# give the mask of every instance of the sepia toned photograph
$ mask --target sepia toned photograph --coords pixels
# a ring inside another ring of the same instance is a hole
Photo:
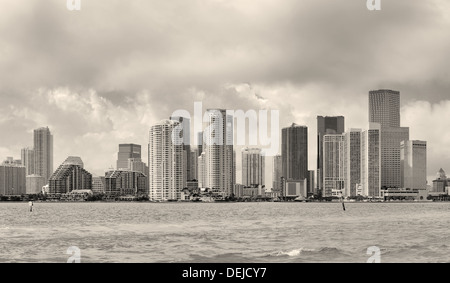
[[[327,263],[450,263],[450,168],[450,2],[442,0],[419,1],[415,0],[257,0],[1,0],[0,15],[0,263],[118,263],[181,264],[172,272],[177,279],[267,279],[276,272],[270,264]],[[250,268],[236,269],[232,264],[252,264]]]

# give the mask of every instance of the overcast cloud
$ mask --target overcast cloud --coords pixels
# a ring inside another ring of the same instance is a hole
[[[281,1],[269,0],[82,0],[81,11],[67,11],[65,0],[3,0],[0,18],[0,160],[10,156],[20,159],[20,148],[32,145],[32,130],[42,126],[49,126],[54,136],[55,168],[69,155],[81,156],[88,171],[100,175],[117,160],[118,143],[141,143],[146,162],[148,130],[155,122],[169,117],[174,110],[185,109],[193,113],[194,101],[202,101],[205,108],[250,109],[280,109],[280,126],[285,127],[294,122],[309,126],[309,168],[316,169],[316,115],[345,115],[346,128],[366,128],[368,119],[368,90],[388,88],[401,91],[402,125],[411,127],[411,139],[428,140],[428,173],[430,182],[440,167],[450,171],[450,136],[447,125],[450,118],[450,32],[450,4],[443,0],[382,0],[382,11],[368,11],[364,0],[285,0]],[[266,180],[271,181],[269,165]]]

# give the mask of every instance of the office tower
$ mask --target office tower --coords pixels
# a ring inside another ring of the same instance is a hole
[[[242,184],[245,186],[259,186],[257,185],[265,186],[265,157],[261,153],[261,149],[257,148],[244,148],[242,151]]]
[[[322,191],[323,189],[323,145],[323,136],[326,135],[343,134],[345,129],[345,120],[343,116],[317,116],[317,184],[317,188]]]
[[[31,175],[35,173],[35,153],[34,149],[27,147],[22,149],[21,150],[21,155],[22,165],[25,166],[26,170],[26,175]]]
[[[308,128],[305,126],[300,126],[294,123],[289,127],[282,129],[282,176],[287,180],[297,180],[301,181],[308,178]]]
[[[53,172],[53,136],[50,131],[48,127],[43,128],[45,127],[34,130],[34,140],[35,162],[35,174],[44,177],[45,183],[47,184],[49,179]]]
[[[190,175],[188,178],[189,181],[196,180],[198,180],[198,157],[199,157],[197,148],[193,149],[191,149],[190,158],[190,162],[189,164],[190,168],[189,173],[190,171]]]
[[[400,144],[402,141],[409,140],[409,128],[405,127],[382,127],[381,130],[381,187],[394,188],[400,188],[402,185],[401,171],[400,156]]]
[[[368,130],[362,132],[361,137],[361,177],[362,193],[364,196],[375,197],[380,197],[381,179],[381,125],[377,123],[370,123]]]
[[[282,157],[281,155],[277,155],[273,157],[273,190],[276,192],[281,192],[282,188],[281,184],[282,170]]]
[[[402,141],[409,140],[409,128],[405,127],[400,127],[400,92],[391,90],[382,89],[380,90],[374,90],[369,92],[369,122],[378,123],[381,125],[381,187],[393,188],[402,186],[400,162],[400,144]]]
[[[182,138],[177,135],[172,142],[172,134],[176,127],[181,123],[171,120],[164,120],[151,127],[149,135],[149,196],[151,200],[159,201],[174,200],[179,200],[181,196],[181,190],[186,186],[186,182],[184,166],[185,162],[184,157]]]
[[[206,178],[205,159],[205,153],[203,152],[198,158],[198,184],[199,188],[205,188],[206,186]]]
[[[12,163],[14,164],[4,164],[0,165],[0,195],[21,195],[26,193],[26,167],[19,165]]]
[[[308,194],[314,194],[316,192],[315,181],[315,171],[313,170],[309,170],[308,173],[309,173],[308,182]]]
[[[379,123],[383,127],[400,127],[400,92],[386,89],[379,90],[373,90],[369,92],[369,123]]]
[[[119,144],[119,149],[117,163],[116,169],[127,169],[128,167],[128,159],[131,158],[141,158],[141,145],[133,144]]]
[[[335,196],[339,197],[343,193],[344,185],[344,137],[341,133],[341,135],[323,135],[323,186],[322,197],[330,197]]]
[[[197,153],[199,157],[202,154],[203,150],[203,132],[199,132],[198,134],[197,132],[197,144],[198,142],[197,148],[198,152]]]
[[[345,187],[344,196],[357,196],[356,189],[361,182],[361,129],[350,129],[348,132],[344,133],[344,173],[345,181],[344,183]]]
[[[134,196],[138,195],[147,194],[147,177],[143,173],[126,170],[111,170],[105,173],[105,180],[104,182],[105,194],[110,195],[117,196],[134,195]]]
[[[62,163],[65,165],[76,165],[82,168],[84,168],[84,164],[81,158],[79,157],[74,156],[70,156]]]
[[[185,117],[173,116],[169,118],[180,123],[178,127],[181,128],[179,132],[175,131],[179,136],[179,139],[180,137],[182,142],[184,153],[184,163],[183,167],[185,180],[184,179],[185,184],[190,177],[191,177],[190,168],[191,170],[190,161],[190,157],[191,151],[190,147],[191,141],[190,143],[191,138],[190,127],[190,119]]]
[[[225,197],[231,195],[235,182],[235,153],[233,147],[233,115],[226,115],[226,110],[222,109],[208,109],[206,114],[208,118],[208,125],[203,134],[204,141],[203,150],[205,153],[205,171],[206,177],[204,186],[210,188],[214,192]]]
[[[410,140],[406,141],[403,141],[400,146],[401,163],[402,183],[402,188],[405,188],[421,190],[426,190],[427,186],[427,145],[426,141]]]
[[[38,175],[33,174],[31,175],[27,175],[26,178],[26,194],[38,194],[42,192],[43,185],[44,187],[45,185],[45,181],[43,177]]]
[[[94,176],[96,177],[92,177],[92,192],[95,194],[104,194],[105,192],[105,184],[106,186],[105,176]]]
[[[63,162],[54,172],[49,179],[49,187],[50,193],[68,193],[74,190],[91,190],[92,186],[92,174],[82,168],[79,164],[72,164]],[[69,158],[70,161],[74,159]],[[77,163],[80,161],[76,160]]]

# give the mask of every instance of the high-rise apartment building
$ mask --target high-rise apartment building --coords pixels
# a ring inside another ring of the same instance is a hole
[[[92,174],[84,169],[79,165],[62,163],[55,171],[49,179],[49,187],[50,193],[62,193],[62,194],[71,192],[73,190],[91,190],[92,186]]]
[[[280,193],[282,189],[281,176],[282,178],[282,157],[281,155],[277,155],[273,157],[273,175],[272,179],[273,183],[273,191],[278,192]]]
[[[205,164],[206,184],[203,185],[208,188],[224,197],[232,195],[235,182],[235,153],[233,147],[233,115],[226,115],[226,110],[222,109],[208,109],[206,114],[208,118],[208,127],[204,130],[203,135],[204,142],[203,146],[203,150],[205,153],[204,160]]]
[[[344,133],[344,173],[345,181],[344,183],[345,187],[344,194],[345,197],[357,195],[356,190],[357,186],[361,184],[361,135],[362,129],[351,129]]]
[[[147,194],[147,177],[143,173],[139,172],[132,171],[126,170],[112,170],[105,173],[104,188],[105,194],[118,196],[121,195],[138,195]]]
[[[260,153],[262,152],[260,148],[244,148],[242,151],[242,184],[245,186],[259,186],[257,185],[265,186],[265,157]]]
[[[328,135],[343,134],[345,129],[345,120],[343,116],[317,116],[317,183],[317,187],[319,190],[323,190],[323,136]]]
[[[50,131],[48,127],[42,127],[34,130],[34,140],[35,162],[34,174],[44,177],[45,183],[47,183],[49,179],[53,172],[53,136]]]
[[[176,116],[173,116],[169,118],[180,123],[178,127],[181,129],[178,131],[174,131],[180,136],[177,136],[181,139],[183,147],[184,153],[184,163],[183,167],[185,172],[184,174],[185,180],[186,183],[188,179],[189,181],[191,176],[190,170],[191,170],[190,162],[191,148],[190,149],[191,141],[191,136],[190,129],[191,123],[189,118]]]
[[[380,124],[376,123],[370,123],[368,130],[362,132],[361,137],[361,177],[362,193],[364,196],[375,197],[380,197],[381,179],[381,128]]]
[[[151,200],[161,201],[172,200],[179,200],[181,196],[181,191],[186,185],[185,169],[184,150],[181,136],[174,136],[174,140],[172,140],[172,134],[180,122],[172,120],[164,120],[151,127],[149,135],[149,147],[148,151],[149,159],[149,196]]]
[[[323,135],[323,186],[322,197],[330,197],[334,196],[338,197],[342,195],[344,188],[344,137],[341,133],[341,135]]]

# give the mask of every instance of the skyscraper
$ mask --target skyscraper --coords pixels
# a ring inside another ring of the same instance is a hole
[[[343,116],[317,116],[317,182],[317,186],[319,190],[323,190],[323,136],[326,135],[343,134],[345,129],[345,120]]]
[[[402,182],[401,178],[400,157],[400,143],[405,140],[409,140],[409,128],[405,127],[400,127],[400,92],[386,89],[379,90],[374,90],[369,92],[369,122],[381,124],[381,186],[390,188],[395,187],[401,187]]]
[[[117,169],[127,169],[128,167],[128,159],[131,158],[141,158],[141,145],[133,144],[119,144],[118,158],[117,161]]]
[[[198,142],[197,148],[198,152],[197,153],[199,157],[202,154],[203,150],[203,132],[199,132],[198,134],[197,132],[197,144]]]
[[[273,157],[273,190],[276,192],[281,192],[282,188],[281,180],[282,174],[282,157],[281,155],[277,155]]]
[[[164,120],[151,127],[149,135],[149,147],[148,151],[149,159],[149,196],[151,200],[163,201],[170,200],[179,200],[181,191],[186,185],[185,170],[183,170],[185,162],[184,157],[182,138],[178,136],[174,136],[172,142],[172,134],[176,127],[181,123],[171,120]]]
[[[322,197],[340,196],[343,192],[344,188],[344,137],[341,133],[341,135],[324,135],[323,138],[323,186]]]
[[[35,173],[35,153],[34,149],[27,147],[22,149],[21,150],[21,155],[22,165],[25,166],[26,170],[26,175],[31,175]]]
[[[189,181],[196,180],[198,180],[198,149],[196,148],[192,149],[191,147],[190,160],[189,164],[190,168],[189,173],[190,171],[190,175],[188,178]]]
[[[205,159],[205,153],[203,152],[198,158],[198,167],[197,165],[198,171],[198,184],[199,188],[205,188],[206,186],[206,178]]]
[[[208,127],[204,130],[203,135],[204,141],[203,150],[205,153],[205,171],[206,177],[204,186],[209,188],[225,197],[230,196],[233,191],[235,180],[235,155],[233,147],[233,116],[226,114],[226,110],[222,109],[207,109],[208,121]]]
[[[305,126],[301,126],[294,123],[289,127],[282,129],[282,176],[287,180],[294,180],[301,181],[308,178],[308,128]]]
[[[265,184],[265,157],[261,153],[261,149],[257,148],[244,148],[242,151],[242,184],[245,186],[259,185],[264,186]]]
[[[53,172],[53,136],[50,131],[48,127],[42,127],[34,130],[34,140],[35,162],[35,174],[43,177],[46,185]]]
[[[401,159],[402,187],[405,188],[421,190],[427,190],[427,141],[409,140],[401,143],[400,149],[401,155]]]
[[[379,123],[383,127],[400,127],[400,92],[386,89],[382,89],[378,90],[373,90],[369,92],[369,122],[374,123]]]
[[[190,147],[191,141],[190,143],[191,138],[190,127],[190,119],[185,117],[173,116],[169,118],[172,120],[177,121],[181,124],[178,125],[181,127],[181,131],[178,133],[180,138],[182,139],[183,148],[184,152],[184,162],[185,160],[184,169],[182,169],[186,172],[184,173],[185,181],[183,182],[187,182],[191,176],[190,169],[191,171],[190,160],[191,149]]]
[[[349,131],[344,133],[344,171],[345,181],[344,183],[345,187],[344,196],[356,196],[356,188],[361,182],[361,129],[350,129]]]
[[[380,197],[381,177],[381,125],[377,123],[370,123],[368,130],[362,132],[361,137],[361,176],[362,194],[365,196],[376,197]]]
[[[147,184],[146,186],[147,178],[145,175],[140,172],[131,171],[127,170],[112,170],[105,173],[104,188],[105,194],[110,195],[136,195],[147,194]]]

